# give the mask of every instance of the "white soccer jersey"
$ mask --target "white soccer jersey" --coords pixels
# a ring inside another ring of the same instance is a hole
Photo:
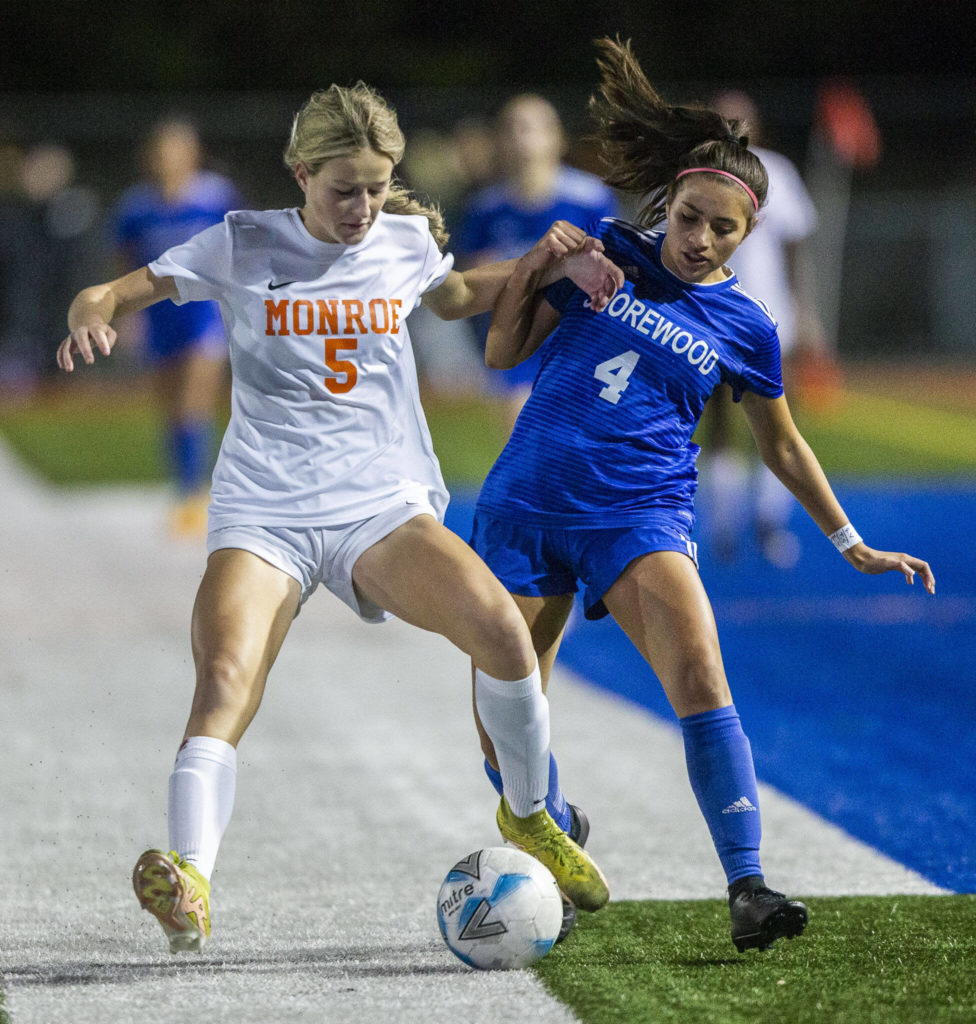
[[[805,239],[815,231],[817,226],[817,212],[798,171],[789,159],[779,153],[758,147],[749,147],[766,167],[769,181],[767,204],[760,213],[756,227],[735,252],[729,264],[745,290],[765,303],[778,323],[781,348],[784,353],[791,350],[796,339],[795,311],[787,257],[787,246]]]
[[[240,525],[300,527],[354,522],[372,516],[398,492],[415,488],[442,516],[448,497],[420,402],[414,358],[405,320],[422,295],[442,283],[452,268],[453,256],[440,254],[423,216],[380,214],[362,242],[351,246],[321,242],[308,233],[296,209],[257,212],[236,210],[221,223],[168,250],[148,266],[155,275],[175,277],[179,304],[195,300],[218,300],[226,325],[233,376],[232,411],[214,472],[210,510],[211,528]]]

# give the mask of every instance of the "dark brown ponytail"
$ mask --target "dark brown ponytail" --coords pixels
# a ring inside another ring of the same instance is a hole
[[[649,82],[632,51],[630,42],[604,38],[596,40],[600,81],[597,93],[590,99],[590,111],[596,122],[596,135],[607,170],[603,178],[612,188],[644,199],[637,221],[652,226],[664,218],[664,208],[672,192],[677,174],[692,167],[707,167],[727,172],[742,180],[756,196],[760,207],[764,204],[769,183],[762,163],[748,148],[748,129],[744,122],[726,119],[717,112],[703,106],[676,106],[667,103]]]

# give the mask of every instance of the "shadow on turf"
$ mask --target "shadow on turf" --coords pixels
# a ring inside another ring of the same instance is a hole
[[[101,962],[75,962],[5,967],[2,973],[3,983],[9,987],[54,987],[95,984],[126,984],[146,978],[173,975],[226,973],[275,974],[307,973],[311,970],[320,975],[334,974],[338,979],[452,975],[471,972],[459,962],[448,960],[442,965],[418,965],[417,960],[433,955],[436,947],[405,946],[382,949],[364,947],[359,949],[342,947],[291,951],[263,956],[177,956],[164,960]]]

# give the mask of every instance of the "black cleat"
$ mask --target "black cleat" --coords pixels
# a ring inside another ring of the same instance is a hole
[[[570,816],[570,826],[568,835],[581,848],[585,846],[590,830],[589,822],[584,812],[574,805],[569,804]],[[556,939],[556,943],[564,941],[571,931],[575,924],[577,916],[576,908],[570,900],[563,896],[563,918],[559,933]]]
[[[554,942],[559,943],[565,940],[575,925],[577,917],[577,912],[575,907],[569,899],[562,894],[563,917],[559,932]]]
[[[732,941],[740,953],[752,948],[769,949],[774,941],[780,938],[791,939],[801,934],[806,926],[808,917],[805,905],[767,887],[762,876],[754,875],[738,880],[729,887],[729,899]]]
[[[590,831],[590,827],[588,819],[584,812],[578,807],[568,803],[570,814],[570,826],[568,834],[570,838],[581,848],[585,847]]]

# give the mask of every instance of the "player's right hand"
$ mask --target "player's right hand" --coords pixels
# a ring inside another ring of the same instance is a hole
[[[908,554],[878,550],[871,548],[862,541],[843,552],[844,556],[855,568],[864,573],[873,575],[893,571],[900,571],[905,577],[907,584],[914,584],[915,573],[918,573],[928,594],[935,594],[935,578],[930,566],[926,561]]]
[[[109,356],[117,338],[117,333],[109,324],[99,321],[80,326],[71,331],[68,337],[63,340],[57,351],[57,365],[63,370],[70,372],[74,369],[73,353],[77,353],[87,365],[95,362],[95,349],[105,356]]]
[[[592,309],[598,313],[604,310],[618,290],[623,286],[625,278],[622,270],[604,254],[604,247],[601,241],[592,237],[586,237],[582,246],[571,255],[564,258],[563,265],[565,273],[577,286],[587,293]]]

